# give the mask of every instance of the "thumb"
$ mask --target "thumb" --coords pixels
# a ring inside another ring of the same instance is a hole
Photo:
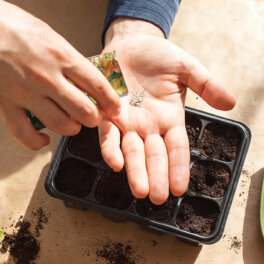
[[[235,105],[235,100],[234,96],[230,93],[226,87],[217,80],[211,76],[211,75],[208,71],[199,61],[192,57],[193,56],[188,55],[185,59],[186,60],[183,64],[180,74],[179,78],[180,77],[179,81],[184,85],[188,87],[207,102],[208,104],[217,109],[222,110],[231,110]]]

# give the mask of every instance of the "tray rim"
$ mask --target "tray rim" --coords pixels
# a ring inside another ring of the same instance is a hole
[[[221,239],[227,219],[237,186],[245,159],[247,154],[251,139],[251,132],[248,126],[247,126],[241,122],[230,119],[192,108],[188,107],[185,107],[186,113],[197,115],[202,119],[210,120],[211,122],[215,121],[235,126],[243,132],[243,137],[241,147],[239,151],[239,156],[234,165],[234,171],[230,174],[234,176],[233,183],[229,190],[229,196],[223,201],[222,212],[220,211],[219,219],[216,224],[217,227],[213,233],[209,236],[205,237],[179,229],[169,225],[152,220],[129,214],[125,211],[112,208],[92,202],[85,201],[80,198],[74,197],[63,193],[55,189],[53,182],[59,164],[63,157],[67,143],[71,137],[67,136],[63,136],[60,140],[48,171],[45,181],[45,189],[50,195],[56,198],[74,203],[78,205],[95,209],[103,214],[109,214],[110,216],[123,218],[125,220],[135,222],[146,227],[160,232],[167,233],[177,236],[194,243],[211,244],[215,243]]]

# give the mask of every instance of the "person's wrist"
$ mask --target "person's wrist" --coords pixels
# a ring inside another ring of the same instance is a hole
[[[165,36],[162,30],[157,26],[150,22],[138,19],[130,18],[117,18],[111,23],[106,32],[105,37],[105,44],[106,46],[116,41],[119,41],[125,38],[129,37],[144,35],[142,36],[150,35],[165,38]]]

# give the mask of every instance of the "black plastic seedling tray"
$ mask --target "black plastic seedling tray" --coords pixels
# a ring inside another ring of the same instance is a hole
[[[84,127],[76,137],[62,137],[48,172],[45,183],[46,190],[50,195],[63,200],[66,205],[83,209],[93,208],[99,211],[105,216],[121,221],[128,220],[136,222],[147,229],[171,234],[192,242],[206,244],[213,244],[221,238],[248,149],[251,137],[250,130],[244,124],[190,108],[186,108],[186,126],[190,143],[191,157],[190,167],[191,175],[189,187],[186,193],[180,197],[170,196],[166,203],[160,206],[153,205],[148,199],[137,199],[132,196],[128,184],[125,170],[115,174],[105,163],[101,155],[98,136],[96,128],[90,129]]]

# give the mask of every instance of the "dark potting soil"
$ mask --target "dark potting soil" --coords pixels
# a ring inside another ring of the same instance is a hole
[[[220,124],[212,123],[206,127],[200,143],[201,153],[209,158],[213,158],[229,162],[235,159],[239,150],[241,142],[241,137],[237,130],[232,127]]]
[[[41,206],[31,212],[32,218],[32,223],[28,221],[22,220],[23,216],[21,216],[15,225],[15,231],[11,234],[4,233],[4,237],[0,245],[1,245],[0,252],[4,254],[9,251],[10,256],[16,264],[27,264],[34,263],[34,261],[38,256],[40,249],[40,244],[36,237],[40,237],[40,230],[44,228],[44,224],[48,223],[48,217],[46,213]],[[33,225],[35,222],[35,233],[31,233],[30,229]]]
[[[62,192],[73,196],[80,197],[84,197],[88,195],[91,191],[94,183],[97,176],[97,169],[85,163],[78,160],[72,159],[65,159],[61,164],[58,170],[58,172],[54,180],[56,189]]]
[[[196,118],[186,115],[186,129],[189,141],[189,145],[191,148],[195,147],[197,140],[198,139],[201,127],[201,122]]]
[[[9,252],[11,256],[14,260],[16,264],[30,264],[37,256],[39,252],[40,248],[39,242],[37,240],[31,233],[30,230],[31,223],[27,221],[20,221],[15,225],[18,229],[18,231],[10,235],[9,234],[5,234],[5,236],[1,244],[2,245],[1,252],[4,253]]]
[[[44,211],[42,207],[39,207],[37,210],[33,211],[32,212],[32,216],[35,218],[37,218],[35,226],[35,229],[36,237],[39,237],[40,235],[40,230],[44,229],[44,224],[48,223],[48,217]]]
[[[214,231],[217,220],[219,213],[219,209],[216,203],[202,198],[194,197],[185,197],[181,204],[176,218],[176,222],[180,229],[203,236],[208,236]]]
[[[97,128],[90,128],[82,127],[82,128],[79,134],[71,138],[69,145],[69,150],[73,155],[85,158],[86,159],[93,162],[98,162],[102,160],[102,155],[100,149],[99,141],[98,130]]]
[[[132,248],[129,244],[117,243],[110,241],[108,241],[102,245],[96,252],[96,256],[105,259],[106,263],[111,264],[137,264],[142,257],[135,254],[135,253]],[[97,262],[100,263],[102,262]]]
[[[138,199],[135,207],[136,211],[140,216],[148,218],[159,221],[169,221],[173,215],[174,209],[178,199],[172,195],[170,195],[168,199],[164,204],[160,205],[156,205],[151,202],[148,197],[144,199]]]
[[[234,252],[238,254],[240,249],[241,249],[242,245],[242,241],[237,238],[239,237],[235,236],[231,239],[231,244],[230,249],[234,249],[232,250],[236,251]]]
[[[118,209],[124,210],[128,208],[131,204],[133,199],[133,196],[130,190],[126,174],[122,172],[117,173],[113,171],[105,171],[102,176],[96,191],[96,200],[102,204],[106,206],[112,207]]]
[[[190,178],[189,189],[197,194],[201,194],[216,198],[222,197],[225,193],[230,179],[230,173],[229,169],[225,166],[221,164],[214,162],[202,161],[198,161],[193,164],[191,169]]]

